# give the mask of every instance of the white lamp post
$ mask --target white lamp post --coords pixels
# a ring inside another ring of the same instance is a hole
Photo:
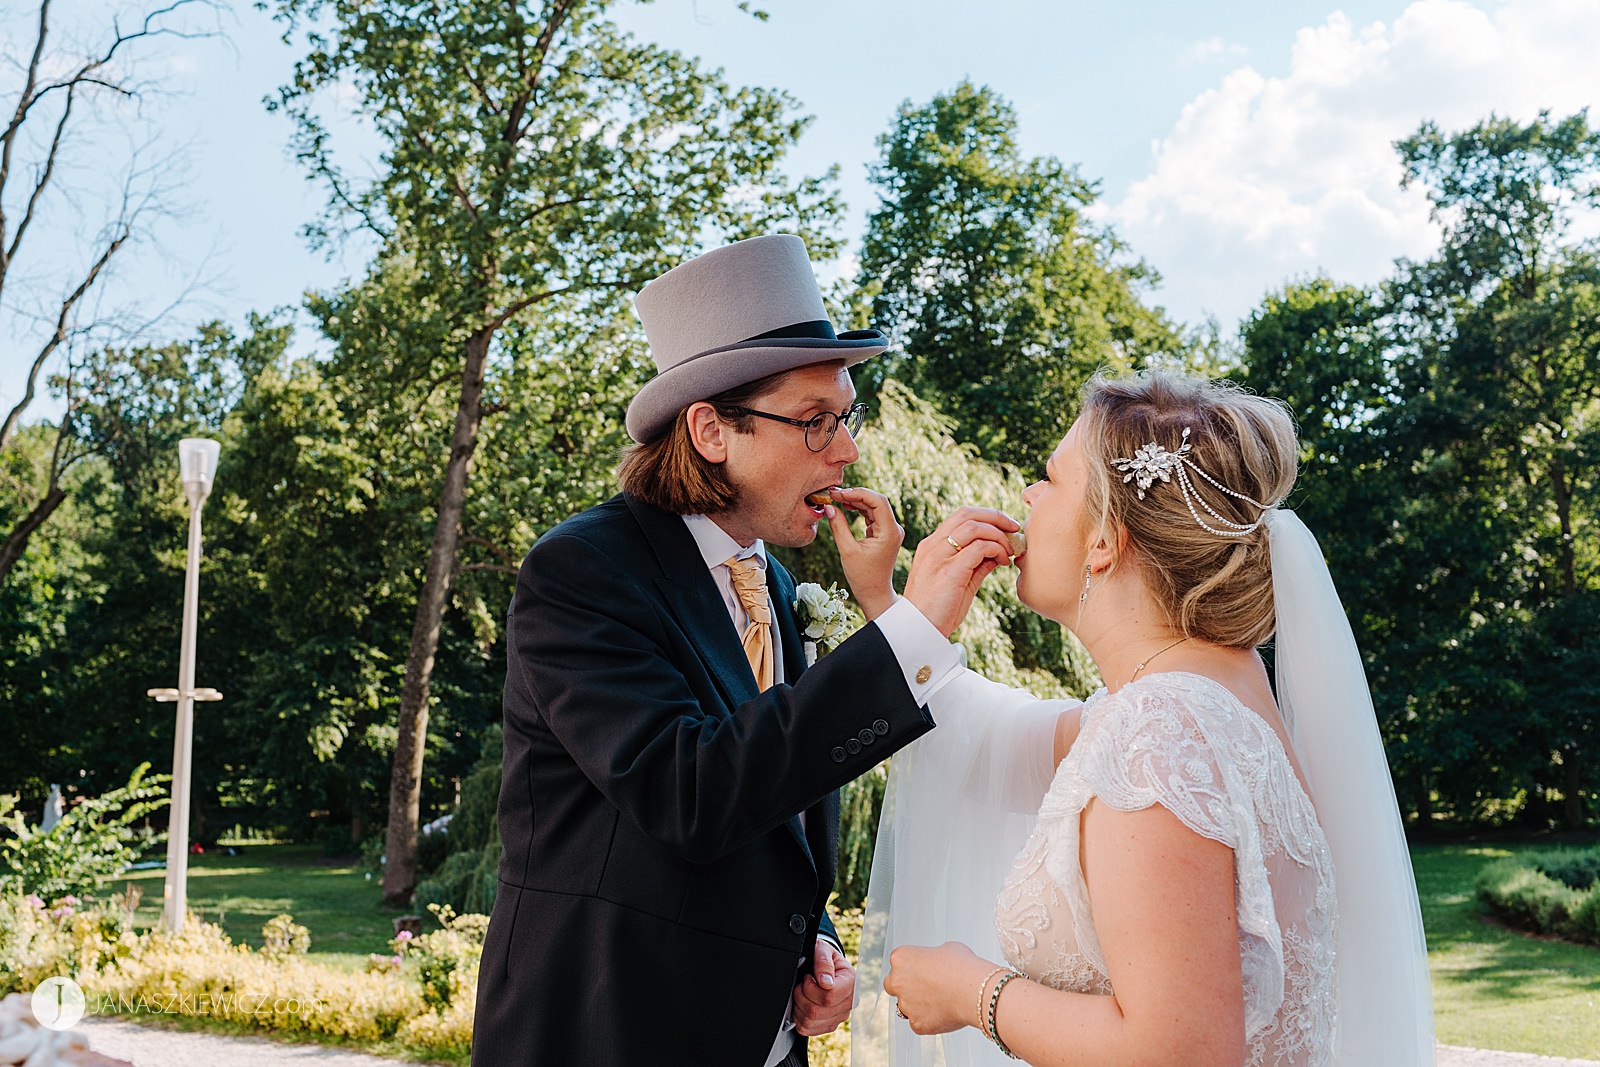
[[[221,700],[217,690],[194,687],[199,565],[201,556],[201,511],[215,475],[220,448],[218,441],[191,438],[180,441],[180,467],[184,490],[191,506],[182,621],[179,688],[175,689],[150,689],[147,694],[159,701],[177,703],[170,814],[162,920],[163,927],[174,934],[182,931],[185,915],[193,717],[193,702]]]

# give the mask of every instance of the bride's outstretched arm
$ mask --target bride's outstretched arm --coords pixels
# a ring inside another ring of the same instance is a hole
[[[1055,739],[1063,734],[1062,719],[1077,723],[1077,701],[1046,701],[964,670],[930,698],[929,709],[939,727],[892,757],[871,877],[859,964],[861,1001],[852,1019],[854,1063],[900,1067],[921,1062],[923,1051],[893,1016],[881,983],[888,970],[888,952],[898,946],[961,941],[994,958],[1000,950],[993,919],[994,905],[1008,871],[1035,825],[1039,805],[1053,778]],[[973,1062],[948,1046],[941,1055],[947,1065]]]
[[[1159,804],[1136,812],[1118,812],[1093,801],[1084,814],[1084,871],[1090,896],[1095,902],[1095,925],[1115,995],[1101,996],[1062,991],[1020,977],[1008,980],[995,1004],[994,1029],[1004,1043],[1025,1062],[1043,1067],[1082,1067],[1110,1063],[1180,1063],[1202,1067],[1244,1061],[1244,997],[1233,894],[1234,858],[1230,848],[1195,833]],[[894,951],[885,986],[919,1035],[985,1027],[988,1003],[1001,976],[992,974],[997,966],[960,943],[933,947],[905,946]],[[982,1017],[975,990],[985,985]]]
[[[1026,691],[996,682],[967,669],[933,694],[928,708],[939,729],[923,738],[934,744],[913,743],[917,754],[902,762],[902,768],[925,764],[920,772],[933,788],[958,791],[962,803],[1001,806],[1004,811],[1035,815],[1065,750],[1076,735],[1081,702],[1074,700],[1043,700]]]

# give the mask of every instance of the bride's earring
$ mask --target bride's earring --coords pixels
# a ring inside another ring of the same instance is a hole
[[[1092,576],[1092,566],[1086,562],[1083,586],[1078,599],[1078,609],[1073,628],[1076,632],[1080,628],[1082,612],[1089,596]]]

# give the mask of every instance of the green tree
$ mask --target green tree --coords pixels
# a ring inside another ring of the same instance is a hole
[[[391,458],[406,442],[374,434],[359,391],[316,361],[274,362],[253,380],[232,416],[208,526],[208,554],[227,567],[208,588],[227,650],[211,645],[211,660],[225,673],[229,705],[236,710],[232,745],[215,749],[218,772],[244,810],[301,834],[317,832],[323,822],[347,825],[349,839],[358,843],[384,808],[376,791],[393,744],[381,716],[381,696],[400,681],[392,653],[409,623],[408,592],[416,582],[416,546],[426,545],[426,523],[415,513],[425,496]]]
[[[1429,327],[1412,333],[1427,396],[1424,411],[1460,428],[1468,486],[1480,475],[1496,484],[1478,499],[1497,509],[1496,524],[1514,531],[1515,541],[1497,553],[1480,607],[1498,649],[1517,650],[1527,641],[1556,643],[1548,655],[1518,655],[1511,709],[1519,721],[1512,735],[1533,762],[1521,782],[1535,795],[1561,794],[1568,826],[1584,826],[1584,766],[1593,762],[1597,726],[1586,702],[1558,698],[1530,667],[1554,658],[1587,662],[1597,655],[1593,592],[1600,581],[1600,498],[1600,262],[1592,243],[1579,242],[1573,228],[1575,209],[1600,205],[1600,137],[1583,112],[1555,121],[1545,112],[1526,124],[1494,116],[1465,131],[1447,136],[1430,123],[1397,145],[1410,182],[1425,186],[1445,239],[1437,259],[1412,270],[1399,287],[1406,311]]]
[[[1314,277],[1269,295],[1242,326],[1241,384],[1256,393],[1284,400],[1296,417],[1301,448],[1299,480],[1288,502],[1318,536],[1362,651],[1399,796],[1426,815],[1441,755],[1429,746],[1430,734],[1420,728],[1418,695],[1432,688],[1420,674],[1418,656],[1432,640],[1442,646],[1460,636],[1460,599],[1437,587],[1422,595],[1429,583],[1446,583],[1463,572],[1427,563],[1432,553],[1444,554],[1439,534],[1458,534],[1470,545],[1478,531],[1454,523],[1437,529],[1439,497],[1430,491],[1427,463],[1413,470],[1395,453],[1409,414],[1397,376],[1392,320],[1385,294]]]
[[[1446,136],[1430,123],[1398,145],[1408,181],[1426,185],[1436,218],[1444,224],[1444,246],[1433,270],[1419,272],[1434,319],[1451,324],[1452,387],[1497,449],[1524,453],[1516,474],[1524,489],[1540,499],[1550,525],[1541,552],[1550,565],[1546,582],[1552,595],[1571,596],[1579,589],[1577,524],[1586,518],[1574,512],[1575,496],[1594,470],[1592,417],[1600,400],[1600,266],[1593,249],[1573,245],[1573,209],[1600,205],[1600,134],[1590,129],[1585,112],[1555,122],[1543,113],[1526,126],[1495,116],[1460,134]]]
[[[409,900],[416,880],[415,847],[430,697],[439,633],[459,559],[471,468],[484,421],[486,384],[514,354],[502,338],[509,326],[615,299],[694,251],[710,235],[742,236],[779,227],[806,231],[837,209],[819,182],[782,183],[776,165],[805,125],[782,94],[731,87],[684,56],[633,40],[607,19],[609,0],[570,0],[486,5],[465,0],[422,7],[397,0],[280,0],[277,9],[292,33],[304,27],[309,51],[276,102],[296,121],[299,156],[329,188],[329,213],[315,233],[329,239],[350,219],[374,233],[383,247],[378,267],[410,287],[409,313],[389,323],[366,320],[394,341],[385,379],[397,408],[450,382],[454,412],[447,438],[435,444],[442,475],[432,510],[434,527],[416,607],[399,706],[390,796],[384,895],[391,902]],[[318,109],[322,92],[348,85],[383,146],[380,173],[364,184],[342,172]]]
[[[1370,293],[1316,279],[1272,295],[1244,328],[1245,384],[1288,401],[1300,418],[1304,468],[1293,502],[1317,528],[1361,639],[1399,789],[1423,819],[1431,818],[1436,796],[1457,818],[1497,821],[1519,816],[1541,825],[1558,816],[1574,828],[1585,822],[1583,768],[1594,752],[1597,722],[1573,673],[1596,656],[1597,479],[1596,416],[1600,414],[1600,344],[1595,251],[1573,235],[1572,210],[1595,199],[1599,142],[1581,114],[1556,123],[1543,114],[1527,126],[1495,118],[1448,137],[1429,124],[1398,145],[1408,178],[1427,189],[1445,238],[1436,258],[1400,264],[1389,283]]]
[[[267,329],[244,339],[213,323],[188,342],[95,351],[84,359],[93,372],[93,402],[80,409],[83,439],[97,441],[97,452],[71,471],[68,502],[27,547],[3,596],[20,609],[6,624],[22,639],[0,658],[0,691],[18,712],[17,748],[0,754],[0,779],[35,804],[49,782],[60,782],[68,792],[98,792],[123,781],[137,765],[171,749],[172,714],[145,697],[146,687],[176,680],[187,508],[177,482],[177,441],[188,434],[219,436],[247,381],[283,343],[284,331]],[[203,585],[225,596],[201,598],[200,668],[208,674],[228,648],[210,625],[232,594],[213,580],[228,573],[226,539],[209,543]],[[221,715],[202,714],[197,725],[197,754],[220,726],[225,731],[239,720],[236,707]],[[60,440],[49,428],[24,427],[17,439],[43,450]],[[215,788],[211,761],[196,760],[197,795],[204,798]],[[227,505],[220,496],[208,510],[208,520],[226,519]],[[208,525],[208,534],[228,531],[226,521]]]
[[[1085,213],[1096,197],[1093,185],[1053,157],[1024,158],[1017,145],[1017,119],[1011,106],[992,90],[965,82],[923,106],[902,105],[889,132],[878,140],[882,155],[871,176],[881,195],[863,244],[861,286],[872,294],[871,315],[899,343],[904,355],[866,367],[865,393],[887,376],[899,379],[958,420],[962,439],[975,443],[983,455],[1032,468],[1042,464],[1066,430],[1076,410],[1078,386],[1099,367],[1130,369],[1153,357],[1178,357],[1184,346],[1163,315],[1141,303],[1140,292],[1158,281],[1153,269],[1132,257],[1110,229],[1094,224]]]

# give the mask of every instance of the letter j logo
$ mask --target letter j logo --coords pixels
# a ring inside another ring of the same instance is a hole
[[[83,989],[69,977],[52,977],[44,981],[33,991],[30,1006],[37,1021],[46,1028],[61,1031],[70,1029],[83,1017],[86,1007],[86,999]]]

